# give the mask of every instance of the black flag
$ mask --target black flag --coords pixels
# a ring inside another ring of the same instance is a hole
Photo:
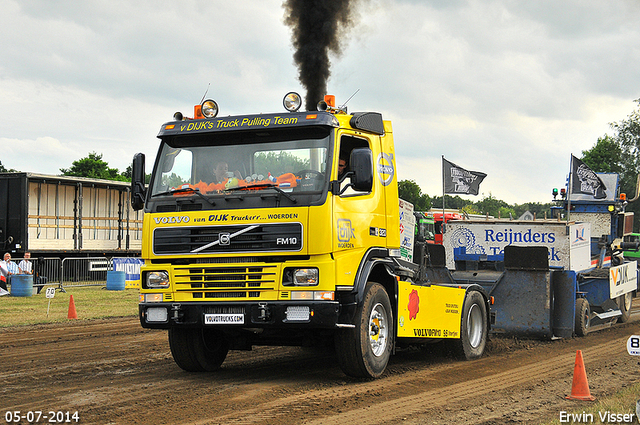
[[[572,155],[572,165],[571,169],[572,175],[572,183],[571,192],[589,195],[593,196],[596,199],[601,199],[606,198],[606,187],[602,180],[598,177],[596,173],[580,160]]]
[[[443,168],[444,192],[448,194],[467,194],[478,195],[480,184],[487,175],[484,173],[466,170],[448,161],[443,156]]]

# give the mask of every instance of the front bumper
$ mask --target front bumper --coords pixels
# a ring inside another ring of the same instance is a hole
[[[340,304],[336,301],[299,301],[268,301],[263,302],[197,303],[191,302],[187,303],[169,302],[139,304],[139,318],[143,328],[166,329],[177,326],[192,327],[206,327],[226,329],[257,328],[272,328],[276,329],[299,328],[320,328],[331,329],[340,327],[339,322]]]

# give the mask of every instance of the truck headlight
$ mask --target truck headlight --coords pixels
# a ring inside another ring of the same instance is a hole
[[[304,268],[302,269],[296,269],[293,274],[294,285],[298,286],[314,286],[318,285],[319,270],[316,268]]]
[[[319,282],[319,272],[318,268],[285,268],[283,276],[283,286],[317,286]]]
[[[169,274],[165,271],[150,271],[152,272],[147,272],[146,276],[146,280],[147,288],[169,288]]]

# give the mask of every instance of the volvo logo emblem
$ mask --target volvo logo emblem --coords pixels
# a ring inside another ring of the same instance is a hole
[[[225,246],[231,246],[231,239],[235,237],[251,231],[255,229],[261,227],[258,225],[250,225],[252,226],[245,227],[233,233],[225,232],[219,232],[217,240],[211,242],[190,251],[193,253],[201,252],[216,245]]]
[[[221,232],[220,234],[219,232],[219,244],[225,246],[226,246],[230,245],[231,241],[231,238],[230,233],[225,232]]]
[[[383,152],[378,155],[377,161],[377,165],[378,175],[381,182],[384,186],[388,186],[394,178],[395,171],[393,161],[393,153],[385,153]]]

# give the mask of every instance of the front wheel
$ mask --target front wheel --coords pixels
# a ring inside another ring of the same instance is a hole
[[[170,349],[175,362],[181,368],[186,371],[193,372],[213,371],[218,369],[225,359],[229,349],[229,345],[228,341],[221,332],[211,329],[201,329],[175,328],[171,327],[168,334]]]
[[[366,288],[363,302],[357,311],[355,328],[341,330],[336,336],[336,350],[339,364],[345,374],[360,378],[375,378],[380,376],[386,368],[392,349],[394,330],[393,314],[389,297],[384,287],[377,283],[369,282]]]
[[[453,340],[453,345],[457,355],[468,360],[479,358],[483,355],[486,346],[488,331],[487,308],[484,298],[478,291],[471,291],[466,295],[463,307],[463,312],[461,320],[461,334],[459,340]]]
[[[625,323],[629,321],[633,295],[632,292],[629,292],[616,298],[616,301],[620,310],[622,313],[621,317],[618,318],[618,322]]]
[[[584,298],[576,298],[575,315],[575,331],[576,335],[581,337],[587,335],[589,330],[590,322],[590,307],[588,301]]]

